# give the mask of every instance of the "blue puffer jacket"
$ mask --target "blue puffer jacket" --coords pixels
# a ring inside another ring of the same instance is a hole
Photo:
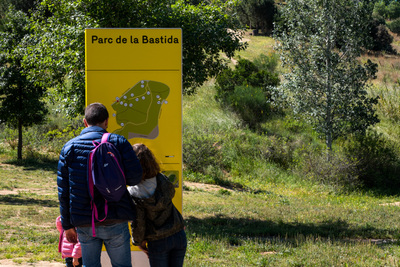
[[[84,129],[79,136],[75,137],[65,144],[61,151],[59,159],[57,177],[58,193],[62,225],[64,230],[83,225],[90,225],[92,221],[92,211],[90,205],[90,197],[88,192],[87,177],[87,166],[88,156],[90,152],[94,147],[93,140],[100,142],[103,134],[108,132],[99,126],[91,126]],[[109,137],[109,142],[113,143],[120,153],[122,158],[122,163],[128,185],[136,185],[141,181],[142,175],[142,169],[139,161],[129,142],[123,136],[112,134]],[[112,220],[119,220],[126,221],[136,219],[135,207],[127,190],[120,202],[108,203],[108,210],[107,221]],[[99,207],[101,202],[104,201],[100,194],[95,189],[95,201]],[[99,209],[99,219],[104,218],[104,212]]]

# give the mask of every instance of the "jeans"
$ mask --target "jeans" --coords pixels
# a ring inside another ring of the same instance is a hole
[[[181,231],[173,235],[163,239],[148,242],[148,253],[150,265],[152,267],[176,267],[183,266],[183,264],[187,246],[187,241],[185,231],[181,229]]]
[[[113,267],[131,267],[130,232],[129,234],[128,222],[124,223],[118,223],[110,225],[96,226],[95,229],[96,237],[92,236],[92,227],[77,227],[78,238],[81,244],[83,264],[84,267],[101,267],[101,253],[103,241]]]

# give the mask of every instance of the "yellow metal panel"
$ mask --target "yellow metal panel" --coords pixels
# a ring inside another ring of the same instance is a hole
[[[182,212],[182,33],[181,29],[85,29],[85,52],[86,60],[85,64],[86,84],[86,105],[95,102],[101,102],[106,106],[110,114],[108,131],[120,134],[126,137],[131,144],[144,143],[152,150],[160,163],[162,169],[176,185],[176,192],[174,202],[178,209]]]

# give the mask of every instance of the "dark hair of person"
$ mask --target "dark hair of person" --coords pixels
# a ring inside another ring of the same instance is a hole
[[[109,116],[107,109],[103,104],[99,103],[93,103],[89,105],[88,105],[85,110],[85,120],[87,121],[88,125],[94,126],[104,122]]]
[[[139,160],[143,170],[143,180],[145,180],[156,176],[160,171],[160,167],[154,155],[149,148],[145,145],[141,143],[139,143],[133,145],[133,149],[135,152]]]

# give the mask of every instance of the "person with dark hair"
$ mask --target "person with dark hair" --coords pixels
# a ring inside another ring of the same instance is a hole
[[[137,246],[149,256],[150,267],[165,266],[178,267],[183,265],[185,255],[187,246],[187,240],[184,228],[184,222],[181,213],[177,210],[172,201],[175,193],[174,185],[170,182],[166,176],[160,172],[160,167],[154,155],[148,147],[143,144],[134,144],[133,148],[139,158],[143,171],[142,181],[137,185],[128,187],[128,191],[136,205],[137,213],[137,220],[133,221],[131,225],[132,233],[132,243]]]
[[[86,128],[76,137],[67,142],[61,150],[58,164],[57,181],[62,227],[69,242],[76,243],[78,238],[81,245],[83,265],[89,267],[95,267],[100,266],[101,251],[104,244],[111,261],[113,267],[131,266],[130,236],[128,222],[136,219],[136,209],[127,190],[119,202],[108,202],[108,211],[107,218],[103,221],[95,221],[95,238],[92,232],[92,218],[91,199],[88,188],[88,157],[95,144],[100,142],[103,135],[108,127],[108,110],[102,103],[92,103],[86,107],[84,121]],[[127,185],[136,185],[142,180],[142,169],[139,161],[131,145],[125,137],[115,134],[111,134],[108,139],[118,150],[121,156],[121,161]],[[95,189],[94,200],[96,204],[105,200]],[[103,218],[105,214],[99,214],[99,218]]]

